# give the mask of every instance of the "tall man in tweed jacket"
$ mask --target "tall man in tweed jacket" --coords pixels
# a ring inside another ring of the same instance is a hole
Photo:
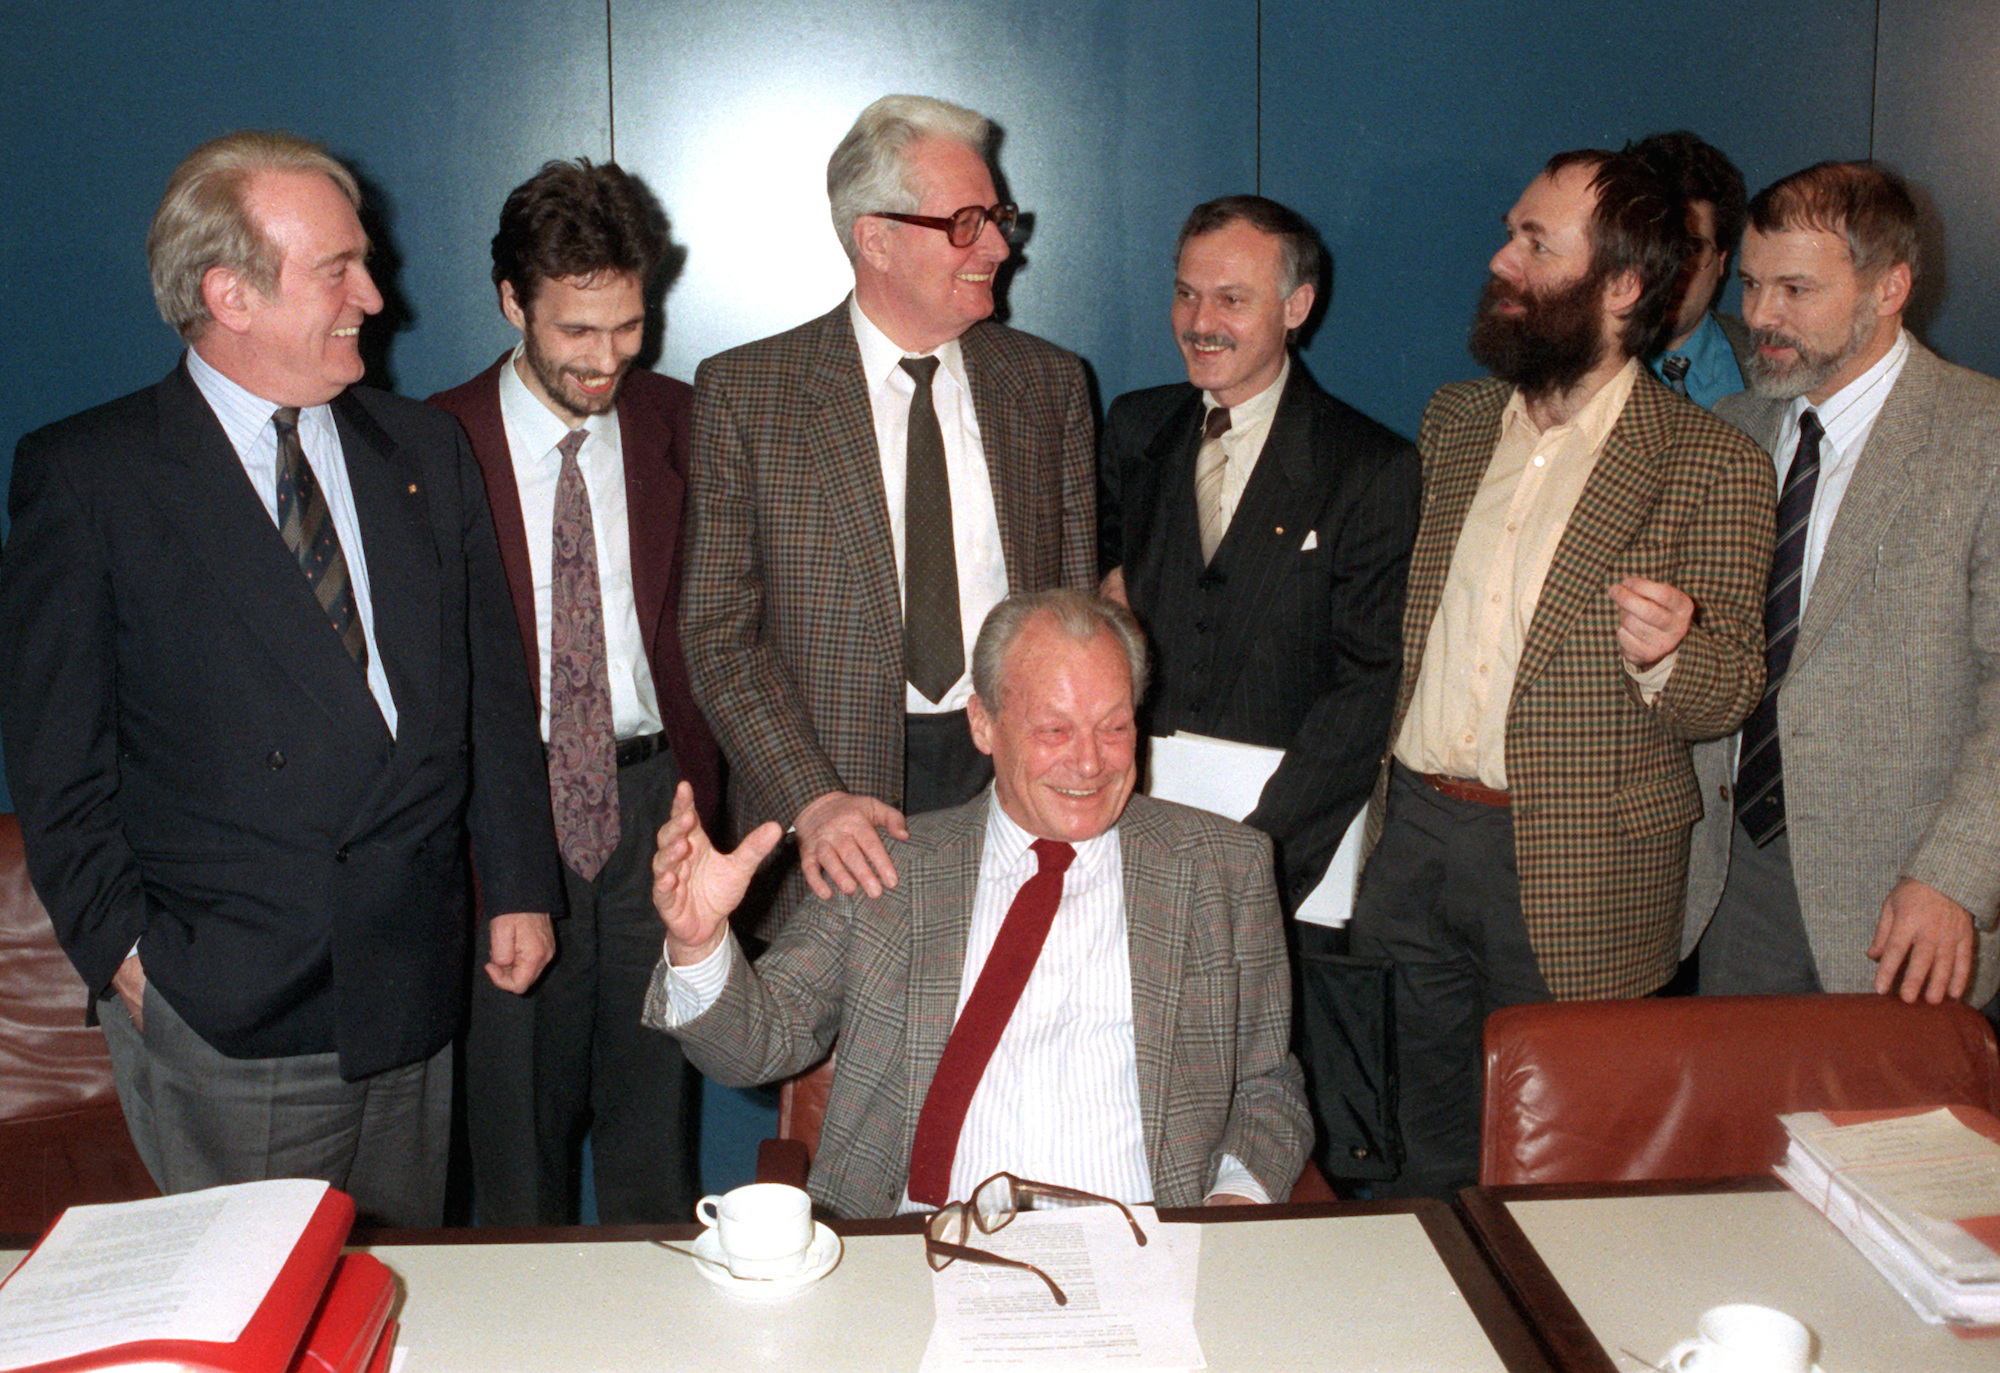
[[[1690,885],[1690,931],[1710,921],[1699,958],[1702,991],[1896,991],[1905,1001],[1965,996],[1983,1006],[2000,987],[2000,681],[2000,383],[1939,361],[1901,327],[1918,264],[1914,205],[1898,178],[1869,164],[1823,163],[1780,180],[1754,198],[1742,259],[1746,320],[1756,331],[1748,394],[1718,408],[1773,453],[1790,496],[1807,413],[1821,430],[1811,491],[1786,502],[1804,513],[1798,624],[1789,659],[1771,692],[1776,735],[1746,724],[1743,738],[1768,737],[1779,763],[1771,786],[1748,759],[1739,779],[1734,739],[1697,750],[1707,795],[1724,800],[1697,831]],[[1733,816],[1732,795],[1756,834]]]
[[[824,898],[836,888],[876,895],[897,880],[879,831],[905,837],[904,815],[969,800],[991,775],[965,729],[968,648],[986,611],[1008,592],[1094,584],[1093,427],[1081,366],[1071,354],[988,320],[1015,210],[1000,204],[984,154],[991,126],[974,112],[923,97],[887,96],[864,111],[828,162],[833,223],[854,267],[854,294],[819,320],[706,360],[696,372],[690,556],[682,624],[695,691],[732,766],[732,814],[745,825],[773,817],[796,829],[802,879]],[[924,431],[943,449],[937,480],[949,482],[948,509],[908,485]],[[906,636],[905,572],[920,558],[913,615],[928,608],[927,633]],[[802,892],[793,872],[773,926]]]
[[[818,1062],[839,1039],[834,1078],[810,1185],[818,1200],[843,1217],[885,1215],[943,1201],[909,1171],[947,1046],[976,1015],[966,1000],[1002,959],[1017,896],[1047,844],[1073,849],[1049,931],[977,1083],[930,1186],[959,1198],[999,1169],[1124,1199],[1183,1205],[1284,1197],[1300,1170],[1311,1135],[1298,1064],[1289,1056],[1289,986],[1267,837],[1205,813],[1131,794],[1136,774],[1133,696],[1144,688],[1145,646],[1129,611],[1067,589],[1007,599],[990,616],[976,644],[971,729],[997,774],[991,792],[964,806],[912,819],[909,838],[889,845],[903,880],[881,899],[808,900],[753,970],[728,932],[728,913],[779,830],[767,823],[730,857],[710,850],[683,796],[655,857],[655,899],[667,924],[667,951],[648,1002],[648,1021],[671,1031],[705,1074],[737,1085],[783,1078]]]
[[[1744,436],[1659,384],[1637,361],[1659,345],[1688,248],[1683,202],[1649,165],[1633,155],[1587,151],[1556,156],[1511,209],[1472,334],[1472,352],[1495,376],[1441,389],[1420,427],[1425,502],[1409,577],[1394,743],[1376,790],[1379,840],[1366,867],[1351,933],[1355,951],[1395,962],[1406,1191],[1439,1193],[1476,1175],[1482,1019],[1497,1006],[1540,999],[1646,995],[1676,969],[1689,827],[1702,811],[1687,742],[1728,732],[1750,709],[1762,684],[1760,603],[1771,538],[1773,489],[1768,465]]]

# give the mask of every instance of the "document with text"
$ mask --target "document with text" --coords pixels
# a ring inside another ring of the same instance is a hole
[[[1207,1367],[1193,1324],[1199,1262],[1200,1226],[1162,1224],[1151,1207],[1133,1207],[1149,1243],[1138,1245],[1122,1213],[1116,1207],[1092,1206],[1025,1212],[994,1235],[972,1234],[972,1246],[1037,1265],[1059,1285],[1069,1301],[1057,1305],[1045,1284],[1033,1274],[1006,1267],[958,1260],[933,1275],[935,1320],[922,1368],[927,1373],[979,1367],[1147,1370],[1193,1370]]]

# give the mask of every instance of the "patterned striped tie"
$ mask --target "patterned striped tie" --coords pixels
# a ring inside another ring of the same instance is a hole
[[[561,461],[553,518],[548,774],[560,853],[567,865],[587,880],[594,880],[618,844],[621,833],[614,723],[609,690],[604,614],[589,494],[577,456],[588,430],[574,429],[558,445]]]
[[[1764,694],[1743,727],[1736,785],[1736,814],[1758,847],[1767,845],[1787,828],[1777,717],[1777,697],[1789,666],[1799,627],[1804,556],[1820,460],[1821,422],[1810,408],[1800,416],[1798,444],[1780,496],[1777,513],[1777,531],[1765,611],[1767,681]]]
[[[278,454],[276,474],[277,521],[284,542],[295,558],[350,657],[365,671],[368,651],[349,576],[348,567],[325,498],[304,455],[298,431],[299,407],[285,406],[273,412]]]
[[[945,1204],[959,1138],[971,1100],[1032,973],[1059,907],[1065,872],[1076,856],[1072,844],[1039,837],[1031,845],[1040,866],[1016,893],[973,988],[951,1031],[915,1127],[907,1192],[914,1201],[937,1208]]]
[[[1689,395],[1685,380],[1691,366],[1691,359],[1685,356],[1676,354],[1665,357],[1661,364],[1661,372],[1669,388],[1679,395]]]
[[[1229,512],[1223,510],[1223,490],[1229,459],[1221,439],[1231,426],[1231,414],[1229,408],[1217,406],[1208,410],[1204,421],[1203,438],[1197,460],[1195,488],[1204,563],[1211,561],[1229,525]]]

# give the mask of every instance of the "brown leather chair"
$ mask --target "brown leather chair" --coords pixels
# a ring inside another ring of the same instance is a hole
[[[1677,998],[1531,1004],[1497,1010],[1486,1022],[1481,1181],[1487,1185],[1729,1177],[1767,1173],[1786,1150],[1781,1111],[1969,1103],[2000,1115],[2000,1052],[1985,1017],[1959,1001],[1931,1007],[1872,994]]]
[[[39,1233],[68,1205],[133,1199],[159,1195],[133,1145],[113,1090],[110,1063],[101,1030],[85,1024],[86,989],[57,943],[47,915],[28,880],[17,817],[0,814],[0,1233]]]
[[[781,1085],[777,1138],[765,1140],[760,1145],[756,1179],[804,1187],[811,1160],[815,1155],[833,1074],[833,1055],[821,1063]],[[1332,1201],[1336,1196],[1320,1171],[1310,1159],[1288,1199],[1294,1202]]]

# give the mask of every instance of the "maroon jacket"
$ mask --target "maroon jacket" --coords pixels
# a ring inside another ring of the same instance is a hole
[[[722,789],[719,754],[709,729],[693,698],[679,633],[680,603],[684,558],[682,528],[689,459],[691,388],[683,382],[636,368],[624,380],[616,407],[622,438],[634,596],[656,694],[680,775],[691,783],[703,821],[714,834],[721,814]],[[490,367],[463,385],[432,395],[428,402],[454,415],[464,427],[482,472],[532,681],[540,682],[541,671],[528,545],[499,398],[499,370],[511,356],[511,349]]]

